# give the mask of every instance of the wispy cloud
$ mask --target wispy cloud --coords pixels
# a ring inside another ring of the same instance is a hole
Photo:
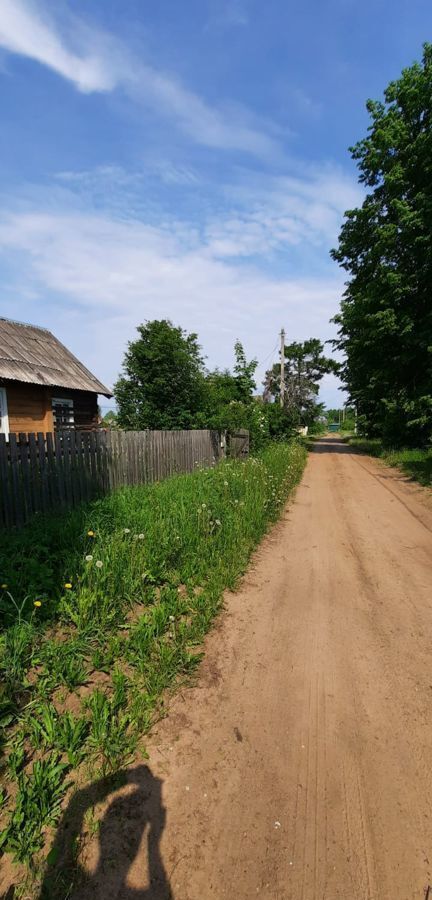
[[[119,201],[107,194],[103,211],[92,212],[92,173],[63,173],[62,188],[26,198],[22,194],[18,204],[3,196],[0,220],[0,258],[8,268],[4,313],[13,315],[19,297],[22,316],[53,328],[108,383],[117,376],[126,342],[133,337],[134,327],[145,318],[167,316],[187,328],[198,331],[212,365],[230,365],[234,339],[241,336],[249,352],[264,360],[275,341],[275,333],[285,323],[291,339],[302,339],[317,334],[324,338],[332,336],[329,319],[335,312],[342,289],[342,276],[325,264],[312,275],[290,274],[289,253],[313,253],[317,243],[329,241],[335,229],[334,208],[341,209],[352,199],[351,185],[340,172],[332,170],[268,183],[268,190],[250,190],[248,204],[240,190],[237,205],[222,213],[220,195],[213,205],[208,196],[205,206],[219,211],[203,213],[201,220],[175,217],[161,211],[157,221],[117,212]],[[117,167],[102,174],[117,183],[120,197],[132,176]],[[87,208],[82,201],[80,179],[85,175]],[[275,253],[286,265],[266,265]]]
[[[210,105],[196,93],[186,87],[175,77],[133,58],[125,47],[112,36],[88,27],[73,16],[63,23],[49,16],[42,6],[30,0],[0,0],[0,45],[11,53],[27,57],[53,70],[83,92],[110,92],[117,88],[123,89],[138,104],[149,106],[153,111],[171,119],[184,132],[197,143],[219,149],[236,150],[264,157],[274,157],[280,154],[280,148],[274,136],[255,125],[250,114],[244,109],[217,108]]]
[[[79,90],[86,92],[112,90],[119,76],[106,65],[104,60],[91,53],[77,53],[67,48],[57,27],[47,14],[30,2],[23,2],[23,0],[0,0],[0,45],[10,52],[30,58],[50,68],[66,79],[72,81]]]

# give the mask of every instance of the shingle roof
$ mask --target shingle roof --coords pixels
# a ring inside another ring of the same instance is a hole
[[[90,371],[47,329],[14,321],[0,317],[0,377],[35,384],[88,391],[103,394],[108,397],[112,397],[112,392],[94,377]]]

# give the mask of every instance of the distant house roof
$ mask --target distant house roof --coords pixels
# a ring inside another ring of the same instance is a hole
[[[111,398],[112,392],[92,375],[90,371],[47,329],[14,321],[0,317],[0,377],[33,384],[53,386],[99,393]]]

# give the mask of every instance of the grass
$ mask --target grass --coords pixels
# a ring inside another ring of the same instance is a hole
[[[303,446],[297,443],[269,445],[257,459],[223,462],[219,467],[172,478],[158,484],[123,489],[105,498],[58,517],[37,518],[23,530],[4,534],[0,567],[0,606],[3,628],[0,640],[0,729],[4,791],[0,845],[18,862],[39,872],[50,843],[50,827],[54,826],[70,785],[115,772],[145,750],[140,743],[157,715],[163,712],[163,692],[181,676],[187,676],[199,662],[203,637],[221,606],[223,590],[235,588],[252,552],[300,479],[307,454]]]
[[[424,486],[432,486],[432,449],[393,449],[385,448],[380,439],[355,438],[350,438],[349,441],[350,446],[363,453],[382,459],[385,464],[399,468],[403,473]]]

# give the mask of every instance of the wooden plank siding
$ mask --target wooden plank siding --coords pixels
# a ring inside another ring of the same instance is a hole
[[[45,433],[53,431],[53,418],[51,404],[51,389],[43,386],[27,384],[16,382],[2,382],[1,386],[6,388],[10,432],[14,434],[33,432],[34,433],[41,432]]]
[[[54,434],[30,433],[11,434],[8,442],[0,434],[0,527],[21,526],[35,514],[61,510],[101,496],[118,487],[157,481],[174,474],[191,472],[200,467],[212,467],[226,456],[225,434],[208,430],[190,431],[147,431],[143,432],[67,431]]]
[[[17,435],[21,433],[46,433],[54,431],[54,427],[52,407],[52,398],[72,399],[74,408],[74,426],[76,430],[95,428],[98,424],[98,397],[96,393],[57,387],[48,387],[20,382],[0,380],[0,387],[6,388],[10,433]]]

